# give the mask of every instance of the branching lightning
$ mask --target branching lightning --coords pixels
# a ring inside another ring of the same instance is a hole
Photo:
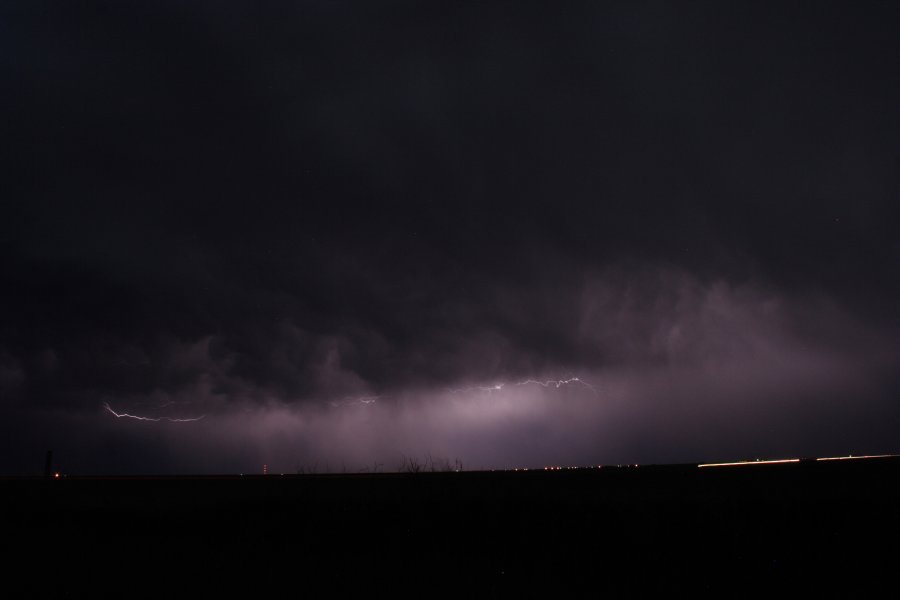
[[[516,383],[517,386],[530,385],[538,385],[547,388],[551,387],[558,388],[572,384],[579,384],[591,390],[595,395],[599,394],[598,390],[592,385],[577,377],[573,377],[568,379],[554,380],[548,380],[542,381],[530,379]]]
[[[336,408],[341,406],[354,405],[369,405],[377,402],[383,396],[369,395],[362,396],[346,396],[340,400],[332,400],[327,403]]]
[[[104,403],[103,406],[108,412],[118,418],[128,418],[143,421],[159,422],[163,421],[174,422],[193,422],[201,420],[206,416],[205,414],[198,417],[186,418],[164,417],[150,417],[133,415],[126,413],[119,413],[112,409],[108,403]]]
[[[528,379],[510,383],[502,382],[489,385],[480,385],[462,388],[452,388],[448,390],[450,394],[461,394],[484,393],[489,395],[502,392],[504,388],[534,385],[546,388],[560,389],[565,386],[574,385],[579,385],[588,389],[595,395],[599,395],[597,388],[577,376],[565,379],[550,379],[546,380]],[[164,416],[156,417],[136,415],[124,412],[117,412],[105,401],[102,408],[117,418],[126,418],[141,421],[182,423],[195,422],[203,419],[208,415],[204,414],[197,417],[174,417]],[[361,396],[346,396],[339,400],[330,400],[326,403],[335,408],[350,406],[368,406],[376,403],[384,397],[380,395],[363,395]],[[166,401],[156,408],[162,408],[176,403],[172,401]]]
[[[566,386],[577,385],[587,388],[595,395],[600,395],[597,388],[579,377],[571,377],[564,379],[549,379],[545,380],[529,379],[512,382],[500,382],[489,385],[480,385],[458,388],[446,388],[447,393],[454,395],[483,394],[489,395],[498,394],[511,387],[520,387],[532,385],[547,388],[559,389]],[[352,406],[366,406],[374,404],[385,398],[390,398],[390,396],[380,395],[362,395],[358,396],[346,396],[340,399],[335,399],[324,401],[333,408],[338,408]]]
[[[591,384],[578,377],[573,377],[566,379],[559,379],[541,380],[529,379],[520,381],[510,384],[503,382],[488,386],[477,386],[462,388],[454,388],[449,390],[451,394],[463,394],[477,392],[483,392],[489,394],[502,391],[504,387],[509,385],[516,386],[537,385],[546,388],[552,387],[556,389],[570,385],[577,384],[587,388],[596,395],[599,395],[599,391]]]

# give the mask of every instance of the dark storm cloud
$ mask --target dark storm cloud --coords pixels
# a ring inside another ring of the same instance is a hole
[[[302,454],[362,464],[364,457],[439,451],[489,466],[554,456],[592,462],[597,455],[665,461],[723,451],[714,428],[696,433],[685,414],[719,415],[734,453],[790,451],[789,439],[809,438],[799,449],[838,448],[827,425],[845,421],[846,448],[869,441],[888,451],[896,422],[897,300],[898,91],[894,8],[884,5],[760,5],[572,4],[563,9],[537,4],[304,3],[258,7],[234,3],[60,4],[7,3],[0,24],[4,111],[0,389],[9,428],[6,470],[26,470],[22,457],[50,445],[67,445],[84,470],[202,470]],[[558,392],[520,389],[498,404],[503,419],[517,420],[514,397],[527,391],[533,410],[511,427],[498,426],[484,406],[469,413],[445,397],[447,388],[577,375],[606,382],[621,404],[577,396],[578,411],[562,418],[554,408]],[[102,409],[103,401],[122,411],[208,417],[184,430],[116,419]],[[328,401],[379,395],[378,406],[335,412]],[[769,417],[783,426],[763,435],[757,426]],[[119,464],[101,458],[117,446]]]
[[[57,389],[56,407],[10,410],[7,425],[20,429],[24,420],[46,436],[48,429],[65,442],[71,470],[103,468],[121,472],[153,468],[176,472],[256,470],[265,462],[276,472],[311,468],[350,469],[397,468],[404,455],[458,458],[466,465],[482,467],[705,460],[778,455],[810,455],[883,450],[895,437],[896,341],[821,297],[793,297],[754,283],[703,282],[683,270],[629,267],[591,274],[578,288],[513,293],[501,286],[493,289],[493,328],[438,331],[395,349],[372,333],[369,339],[346,333],[314,334],[284,322],[252,359],[251,366],[219,336],[205,336],[192,341],[169,340],[153,351],[122,349],[96,361],[92,369],[108,375],[91,379],[90,387]],[[394,353],[402,364],[389,386],[367,377],[365,367]],[[189,423],[149,422],[114,417],[100,405],[108,402],[119,414],[203,420]],[[61,369],[67,360],[47,351],[37,358],[45,370]],[[586,382],[542,386],[526,380],[575,376]],[[20,390],[29,383],[9,360],[9,384]],[[532,347],[517,337],[525,329],[548,339]],[[126,385],[109,373],[146,378],[147,386]],[[571,359],[551,342],[553,335],[574,348]],[[505,330],[496,314],[510,320]]]

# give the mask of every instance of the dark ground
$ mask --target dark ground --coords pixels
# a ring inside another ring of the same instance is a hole
[[[892,458],[707,469],[679,466],[557,471],[239,477],[0,479],[4,546],[13,552],[6,560],[7,581],[26,590],[87,596],[100,592],[155,596],[211,595],[244,591],[250,596],[322,597],[324,593],[353,591],[374,595],[411,592],[423,597],[449,592],[495,596],[517,596],[527,593],[590,595],[612,590],[616,597],[644,592],[709,592],[725,596],[822,592],[856,596],[868,590],[894,589],[900,555],[900,459]]]

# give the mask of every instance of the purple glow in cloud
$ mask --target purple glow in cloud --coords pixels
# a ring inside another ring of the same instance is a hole
[[[706,461],[783,453],[797,455],[835,454],[853,445],[885,443],[878,435],[843,437],[834,430],[853,420],[864,401],[868,411],[879,410],[885,400],[875,392],[893,360],[889,344],[826,301],[809,303],[749,285],[733,286],[723,282],[704,283],[684,273],[660,271],[641,279],[589,281],[579,295],[581,306],[572,335],[578,342],[608,357],[607,364],[570,366],[580,375],[559,378],[534,376],[442,388],[428,385],[405,385],[377,395],[360,375],[348,370],[334,344],[326,346],[326,368],[316,372],[325,389],[357,389],[360,393],[335,399],[293,398],[262,382],[241,378],[231,370],[232,358],[212,359],[209,339],[188,352],[191,364],[206,366],[191,383],[170,394],[172,401],[193,402],[203,409],[206,419],[147,418],[106,410],[122,418],[194,422],[190,436],[174,430],[161,432],[170,453],[193,459],[196,470],[252,470],[258,462],[285,473],[315,464],[321,468],[359,470],[375,462],[391,466],[402,456],[437,456],[458,459],[471,467],[498,468],[541,467],[550,464],[591,464]],[[485,355],[529,352],[487,343],[479,349]]]

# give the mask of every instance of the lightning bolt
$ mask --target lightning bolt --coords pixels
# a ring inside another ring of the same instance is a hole
[[[591,390],[595,395],[599,395],[598,390],[592,385],[577,377],[573,377],[568,379],[554,380],[546,380],[542,381],[530,379],[518,382],[514,385],[520,386],[527,385],[537,385],[548,388],[552,385],[555,389],[572,384],[579,384]]]
[[[383,396],[368,395],[370,396],[347,396],[340,400],[332,400],[327,403],[333,407],[337,407],[356,404],[359,405],[369,405],[377,402]]]
[[[111,414],[118,418],[128,418],[142,421],[161,422],[159,421],[178,422],[194,422],[203,419],[206,415],[201,415],[200,417],[190,418],[157,417],[149,417],[133,415],[126,413],[119,413],[112,409],[109,404],[104,402],[103,407]]]
[[[496,392],[502,391],[505,386],[511,385],[516,386],[537,385],[546,388],[552,387],[556,389],[570,385],[577,384],[587,388],[596,395],[600,395],[596,387],[578,377],[573,377],[568,379],[556,379],[542,380],[528,379],[509,384],[503,382],[488,386],[477,386],[462,388],[456,388],[448,390],[452,394],[463,394],[477,392],[485,392],[489,394]]]

